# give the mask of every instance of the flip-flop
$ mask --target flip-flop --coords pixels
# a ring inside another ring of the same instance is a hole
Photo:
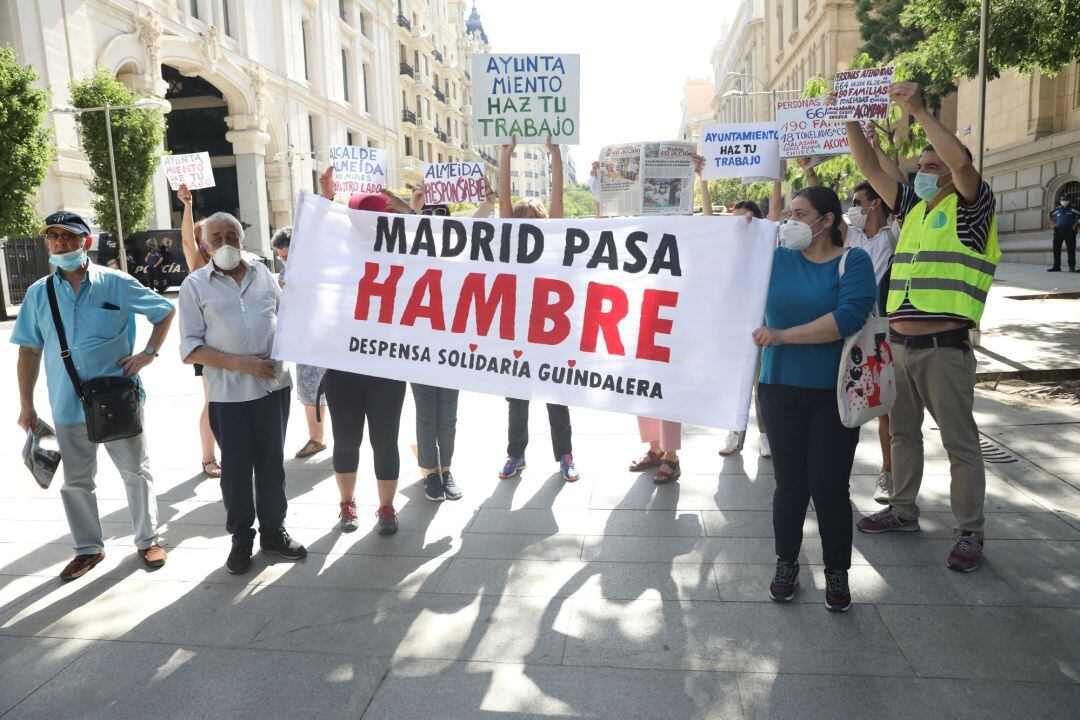
[[[210,477],[217,478],[221,477],[221,468],[216,458],[211,458],[203,461],[202,466],[202,472]],[[211,465],[215,466],[212,470],[207,468]]]
[[[326,445],[320,442],[309,439],[305,445],[295,454],[295,458],[302,459],[310,457],[322,451],[326,450]]]

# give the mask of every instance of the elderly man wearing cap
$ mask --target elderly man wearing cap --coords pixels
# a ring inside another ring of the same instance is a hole
[[[179,301],[181,337],[180,353],[184,362],[203,364],[208,391],[210,424],[222,454],[220,485],[226,512],[226,529],[232,536],[232,547],[225,564],[231,574],[244,574],[250,569],[255,534],[254,525],[258,518],[261,551],[293,560],[304,558],[308,551],[283,528],[287,509],[283,450],[290,405],[291,376],[283,364],[270,359],[281,289],[268,269],[261,262],[245,260],[241,251],[244,235],[241,223],[231,214],[219,212],[204,220],[203,239],[211,261],[188,276],[181,285]]]
[[[91,262],[86,253],[92,241],[87,223],[75,213],[60,211],[49,216],[41,233],[56,271],[34,283],[27,292],[10,340],[20,346],[17,369],[21,406],[18,424],[27,431],[38,421],[33,395],[43,355],[50,403],[64,468],[64,480],[61,496],[77,555],[61,572],[61,580],[79,578],[104,559],[104,544],[95,493],[97,445],[89,439],[83,407],[63,357],[61,342],[51,307],[48,284],[54,289],[68,356],[80,383],[103,377],[134,376],[157,356],[175,314],[171,303],[157,295],[129,275]],[[156,502],[143,433],[103,443],[125,485],[138,553],[148,568],[163,566],[167,554],[158,543]],[[154,326],[148,343],[141,352],[134,352],[136,313],[144,315]]]

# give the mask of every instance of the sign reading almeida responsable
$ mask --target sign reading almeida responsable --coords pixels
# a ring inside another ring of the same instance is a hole
[[[473,125],[475,143],[507,145],[513,135],[520,144],[545,144],[549,136],[554,144],[577,144],[579,134],[580,92],[580,56],[576,54],[479,54],[472,57]]]

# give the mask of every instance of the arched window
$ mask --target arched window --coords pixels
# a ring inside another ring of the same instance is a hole
[[[1070,206],[1074,208],[1080,208],[1080,181],[1071,181],[1063,185],[1057,194],[1057,196],[1054,200],[1054,205],[1057,206],[1061,199],[1066,199],[1070,201]]]

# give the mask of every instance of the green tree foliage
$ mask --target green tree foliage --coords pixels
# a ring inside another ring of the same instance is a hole
[[[45,177],[52,152],[49,136],[42,125],[47,109],[47,93],[34,85],[38,78],[32,68],[18,64],[13,48],[0,48],[0,168],[0,236],[19,236],[32,234],[39,228],[34,202],[37,190]]]
[[[565,218],[581,218],[594,217],[596,213],[595,198],[591,190],[587,184],[576,184],[566,183],[564,187],[564,193],[563,197]]]
[[[902,53],[913,49],[926,35],[921,28],[906,25],[901,22],[901,14],[911,0],[856,0],[856,17],[860,25],[860,36],[864,42],[859,51],[873,58],[893,58]]]
[[[735,203],[746,200],[753,200],[760,205],[770,197],[772,192],[772,181],[767,181],[744,184],[740,179],[733,178],[710,180],[708,183],[711,202],[714,208],[719,210],[719,205],[723,205],[729,208]],[[700,183],[695,182],[695,205],[701,205]]]
[[[151,206],[151,186],[154,173],[159,163],[165,125],[163,114],[155,108],[137,108],[126,110],[110,111],[121,218],[125,234],[147,229]],[[97,225],[113,233],[116,228],[105,119],[105,112],[87,112],[77,115],[80,135],[92,172],[88,187],[94,198],[92,205]],[[82,81],[74,81],[71,86],[72,103],[77,108],[103,107],[106,103],[117,106],[133,104],[136,99],[130,91],[105,70],[100,69]]]

